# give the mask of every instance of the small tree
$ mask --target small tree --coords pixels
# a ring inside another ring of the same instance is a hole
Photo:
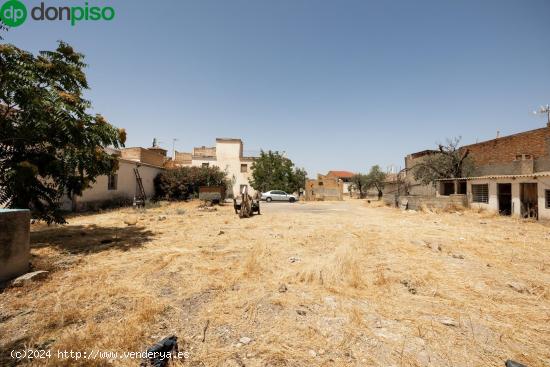
[[[277,151],[274,152],[270,150],[266,152],[262,150],[259,158],[256,159],[252,165],[252,178],[250,181],[251,186],[256,190],[262,192],[270,190],[280,190],[292,193],[298,191],[305,186],[305,182],[307,177],[307,173],[304,169],[296,168],[291,160],[285,157]]]
[[[378,165],[374,165],[376,166],[372,166],[370,172],[367,174],[366,179],[367,185],[367,189],[374,188],[378,191],[378,198],[380,199],[383,194],[383,190],[386,178],[386,174],[382,171]]]
[[[459,145],[461,138],[447,139],[447,145],[438,144],[438,151],[433,154],[427,156],[414,165],[411,169],[416,180],[420,181],[424,185],[435,184],[438,179],[467,177],[472,174],[475,168],[468,149],[460,149]]]
[[[111,173],[117,166],[117,160],[105,152],[104,147],[109,146],[117,148],[124,144],[125,132],[109,124],[102,116],[88,114],[92,104],[82,96],[88,86],[84,70],[84,56],[74,51],[70,45],[60,42],[55,51],[42,51],[36,56],[7,43],[0,46],[0,204],[10,208],[31,208],[34,217],[51,222],[63,223],[64,219],[60,211],[60,203],[64,194],[70,196],[79,195],[94,182],[97,176]]]
[[[351,178],[351,181],[350,188],[355,191],[359,191],[359,196],[360,198],[364,198],[368,189],[368,184],[369,186],[367,175],[359,173],[356,173],[358,174],[354,174]]]

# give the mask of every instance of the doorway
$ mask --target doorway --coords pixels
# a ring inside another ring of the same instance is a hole
[[[498,205],[499,214],[508,216],[512,214],[512,185],[509,183],[505,183],[497,185],[498,192]]]
[[[520,194],[521,210],[521,214],[522,218],[531,218],[538,219],[538,188],[537,183],[520,183]]]

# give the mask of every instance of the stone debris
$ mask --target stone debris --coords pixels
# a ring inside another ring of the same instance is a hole
[[[295,256],[289,258],[289,260],[290,263],[293,263],[301,261],[301,259],[297,257],[293,257]]]
[[[309,355],[314,358],[318,355],[317,354],[314,350],[309,350]]]
[[[410,281],[406,280],[402,280],[400,283],[406,287],[409,292],[410,293],[414,295],[418,292],[417,291],[415,287],[414,287]]]
[[[164,221],[168,218],[164,215],[159,215],[158,217],[158,221]]]
[[[239,340],[240,343],[244,345],[245,345],[249,344],[252,340],[251,338],[244,336],[246,337],[241,337]]]
[[[44,279],[47,275],[50,272],[46,271],[36,271],[28,273],[27,273],[18,277],[12,281],[11,285],[14,286],[21,286],[34,281]]]
[[[452,257],[456,259],[464,259],[464,256],[460,254],[452,254]]]
[[[518,282],[509,282],[508,281],[507,286],[519,293],[530,293],[528,288],[525,284]]]
[[[306,316],[306,311],[304,310],[296,310],[297,314],[301,316]]]
[[[527,366],[518,362],[512,360],[508,360],[505,362],[505,366],[508,367],[527,367]]]
[[[453,318],[447,317],[443,317],[438,320],[442,325],[454,327],[458,326],[458,323]]]
[[[278,289],[279,292],[281,293],[285,293],[288,289],[286,285],[285,284],[281,284]]]
[[[136,219],[138,218],[133,217],[129,217],[124,220],[124,223],[128,225],[128,226],[132,226],[136,225],[138,220]]]

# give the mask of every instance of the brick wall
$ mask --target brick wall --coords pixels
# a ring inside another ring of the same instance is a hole
[[[462,149],[469,149],[476,166],[507,164],[515,161],[518,154],[529,154],[536,160],[542,158],[547,158],[550,154],[550,127],[543,128],[512,135],[462,147]]]

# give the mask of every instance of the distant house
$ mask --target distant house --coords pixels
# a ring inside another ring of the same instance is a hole
[[[332,201],[343,200],[343,182],[338,178],[333,176],[323,175],[319,174],[317,179],[311,179],[306,181],[305,196],[305,201]]]
[[[343,192],[344,194],[348,194],[351,183],[351,178],[352,178],[354,174],[353,172],[345,171],[332,171],[332,170],[327,173],[326,177],[334,177],[342,181],[343,185]]]
[[[256,157],[248,156],[244,156],[243,151],[243,143],[241,139],[225,138],[217,138],[215,147],[209,147],[203,146],[194,148],[192,153],[179,152],[175,152],[175,158],[171,165],[176,167],[191,166],[205,167],[210,166],[216,166],[227,173],[228,179],[232,181],[233,186],[232,191],[229,195],[237,196],[245,187],[251,195],[255,195],[255,190],[250,186],[250,182],[252,172],[251,167]]]

